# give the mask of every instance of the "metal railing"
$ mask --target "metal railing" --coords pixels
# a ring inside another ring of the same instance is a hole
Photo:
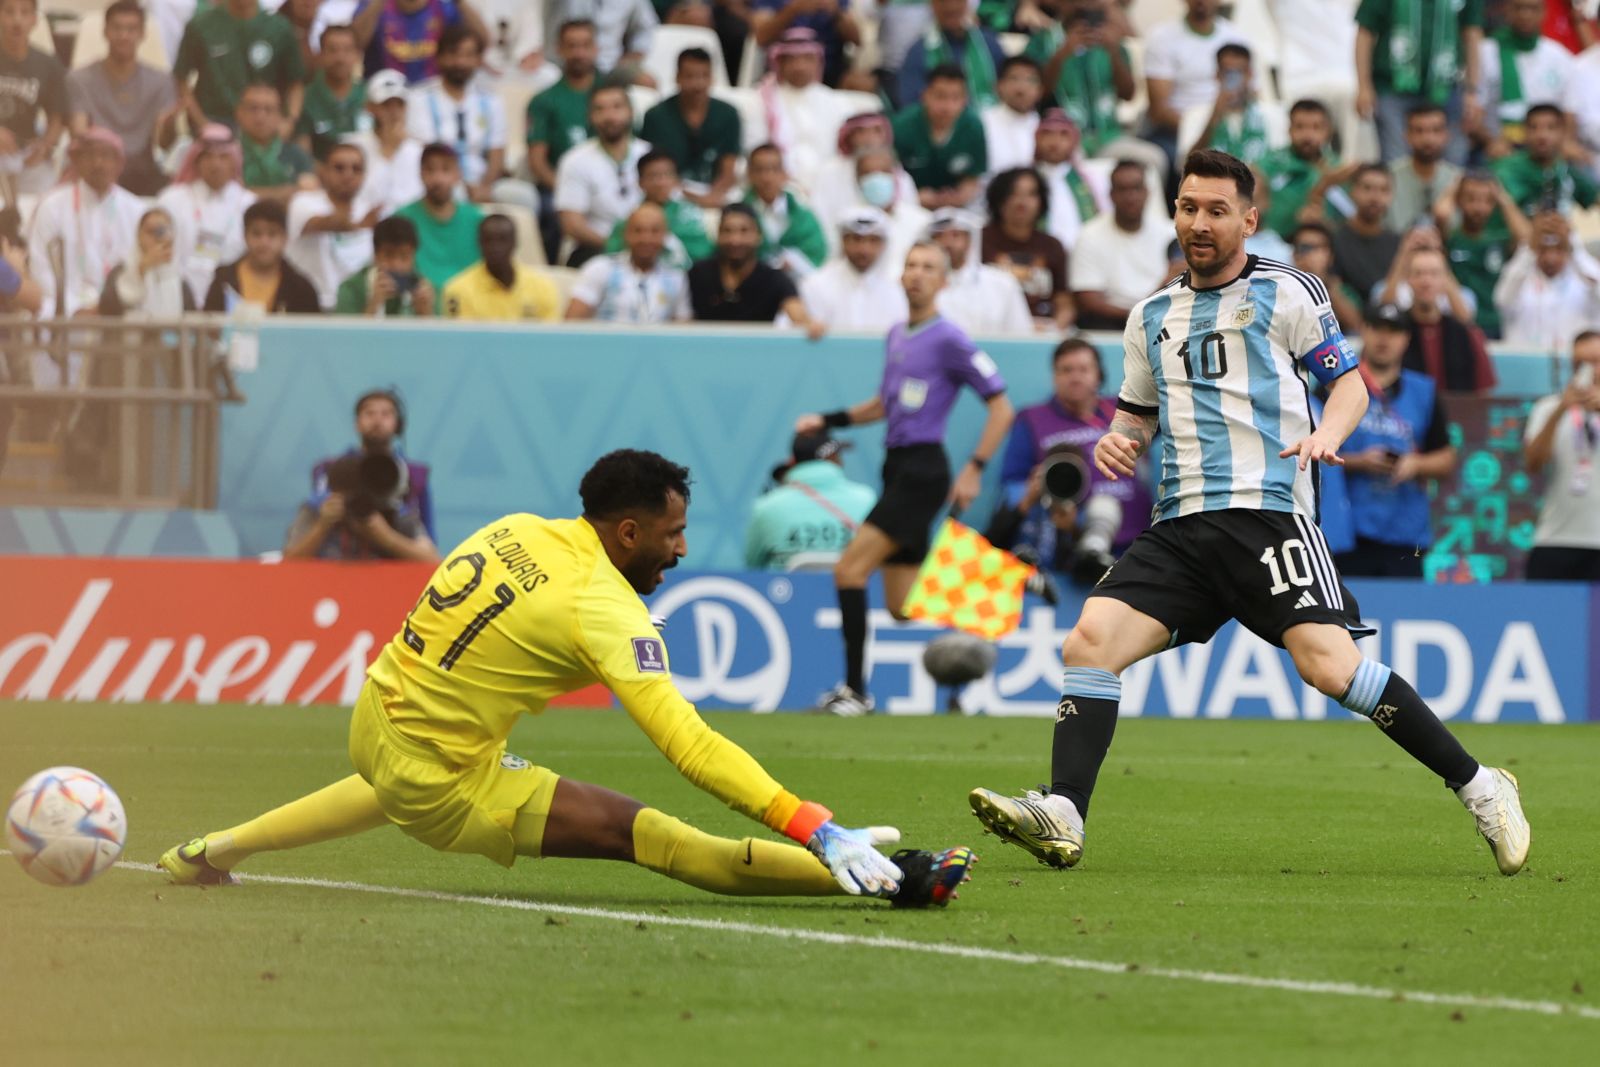
[[[10,443],[0,473],[0,504],[132,508],[214,508],[217,500],[221,403],[242,401],[227,367],[218,320],[208,317],[139,321],[87,317],[47,320],[0,316],[0,446]]]

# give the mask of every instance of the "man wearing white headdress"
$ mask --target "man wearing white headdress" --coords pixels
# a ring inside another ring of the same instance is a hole
[[[803,279],[798,289],[811,319],[823,323],[830,333],[840,331],[862,331],[880,335],[909,316],[897,262],[884,255],[890,226],[888,218],[878,207],[856,207],[840,218],[838,239],[842,252]]]
[[[809,188],[824,163],[833,156],[839,131],[850,107],[838,92],[821,83],[824,53],[813,30],[791,27],[768,52],[769,73],[759,85],[771,140],[783,150],[787,172],[804,187]]]
[[[944,249],[951,258],[951,269],[945,287],[938,295],[938,309],[941,315],[955,323],[972,338],[1034,333],[1033,317],[1027,299],[1014,275],[1008,271],[981,263],[979,236],[983,221],[971,211],[947,206],[934,212],[927,234]]]

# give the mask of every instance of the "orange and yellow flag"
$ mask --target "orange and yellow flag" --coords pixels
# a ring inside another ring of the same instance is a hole
[[[950,518],[941,526],[906,601],[904,611],[909,616],[955,628],[992,641],[1015,629],[1020,624],[1025,582],[1036,570],[1004,550],[993,547],[982,535]]]

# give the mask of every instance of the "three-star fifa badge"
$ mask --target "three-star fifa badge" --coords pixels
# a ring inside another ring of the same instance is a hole
[[[1234,312],[1232,325],[1236,328],[1244,328],[1253,322],[1255,315],[1255,307],[1253,303],[1247,301],[1239,306]]]
[[[1372,715],[1373,721],[1382,728],[1387,729],[1393,724],[1394,718],[1399,709],[1393,705],[1382,704],[1377,706]]]
[[[1074,702],[1070,699],[1064,697],[1058,705],[1057,715],[1056,719],[1059,722],[1069,715],[1075,716],[1079,714]]]

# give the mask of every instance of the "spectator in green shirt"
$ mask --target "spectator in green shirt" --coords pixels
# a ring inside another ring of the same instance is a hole
[[[321,68],[307,85],[295,138],[298,144],[320,162],[324,160],[329,149],[343,137],[356,132],[365,106],[365,85],[355,76],[362,57],[353,30],[347,26],[328,26],[320,38]]]
[[[373,229],[374,258],[372,263],[343,281],[338,289],[334,313],[375,317],[432,317],[436,312],[436,294],[431,283],[417,272],[418,232],[412,220],[402,215],[396,215],[379,221]]]
[[[317,187],[313,162],[308,154],[292,141],[282,137],[280,98],[277,89],[265,82],[247,85],[241,94],[235,117],[240,134],[240,143],[243,159],[241,183],[259,198],[286,201],[297,189]]]
[[[1530,216],[1551,210],[1569,218],[1577,205],[1587,208],[1596,204],[1597,185],[1585,170],[1573,166],[1562,154],[1567,128],[1566,114],[1561,108],[1547,103],[1529,108],[1525,122],[1525,142],[1522,148],[1495,162],[1494,173],[1523,213]]]
[[[986,135],[980,119],[968,107],[966,80],[960,68],[946,63],[930,72],[921,102],[903,110],[893,120],[895,150],[919,191],[920,202],[928,211],[947,206],[962,207],[974,202],[981,190],[981,178],[988,169]]]
[[[975,107],[981,109],[995,102],[999,68],[1006,57],[993,32],[975,23],[969,13],[967,0],[928,0],[934,23],[920,39],[910,47],[899,69],[896,98],[901,107],[905,107],[922,98],[935,70],[946,65],[953,66],[960,72]]]
[[[827,257],[828,248],[826,235],[816,215],[789,189],[782,151],[775,144],[765,144],[750,152],[747,170],[749,188],[743,200],[759,221],[761,232],[759,255],[762,261],[798,277],[821,265]]]
[[[1331,146],[1332,124],[1327,108],[1316,100],[1302,100],[1291,106],[1289,127],[1289,145],[1269,151],[1257,166],[1265,190],[1262,225],[1287,240],[1291,239],[1297,224],[1303,217],[1312,220],[1323,218],[1330,192],[1337,203],[1327,217],[1337,219],[1353,214],[1353,208],[1340,187],[1353,175],[1354,166],[1341,166]],[[1315,211],[1306,212],[1305,207],[1315,200]]]
[[[447,145],[436,143],[423,148],[421,167],[424,197],[398,210],[395,215],[409,219],[414,225],[418,234],[417,269],[438,294],[451,278],[475,264],[479,259],[478,227],[485,215],[475,204],[456,200],[455,193],[461,181],[460,165],[454,149]]]
[[[279,137],[291,139],[299,120],[307,73],[293,28],[287,19],[261,11],[257,0],[230,0],[201,10],[187,24],[172,67],[192,128],[201,129],[208,120],[232,124],[246,86],[264,82],[276,88],[283,108]]]
[[[1124,130],[1117,116],[1118,103],[1134,99],[1137,87],[1126,47],[1116,24],[1108,19],[1103,3],[1065,3],[1060,14],[1062,19],[1033,34],[1022,54],[1040,64],[1053,97],[1080,128],[1084,153],[1096,156],[1106,146],[1124,137]]]
[[[1472,292],[1476,300],[1476,323],[1490,339],[1499,339],[1502,332],[1501,316],[1493,292],[1503,269],[1518,247],[1529,241],[1530,221],[1492,174],[1481,171],[1469,171],[1461,175],[1435,205],[1434,214],[1444,238],[1444,247],[1452,272],[1462,286]]]
[[[737,181],[736,166],[742,148],[740,115],[731,104],[711,97],[712,57],[703,48],[687,48],[677,58],[677,93],[646,111],[641,128],[641,137],[655,148],[669,153],[676,162],[689,200],[701,206],[720,207]]]
[[[1469,132],[1482,129],[1483,115],[1480,99],[1480,48],[1483,35],[1483,0],[1361,0],[1357,12],[1356,62],[1358,85],[1356,107],[1359,117],[1376,121],[1382,161],[1387,162],[1405,154],[1405,123],[1410,109],[1427,101],[1446,107],[1453,135],[1445,156],[1458,166],[1466,163]]]
[[[530,99],[527,112],[527,164],[539,194],[539,222],[545,248],[552,256],[562,243],[559,217],[553,204],[557,165],[564,153],[594,134],[588,118],[589,98],[599,81],[596,63],[598,53],[594,23],[588,19],[572,19],[560,24],[557,41],[557,53],[562,71],[561,80]]]
[[[638,160],[639,186],[646,202],[660,207],[665,217],[668,232],[661,254],[662,261],[671,267],[685,271],[696,261],[711,255],[714,246],[705,229],[703,215],[699,207],[685,201],[680,194],[678,167],[672,156],[659,149],[653,149]],[[605,247],[606,254],[623,251],[627,219],[617,223]]]

